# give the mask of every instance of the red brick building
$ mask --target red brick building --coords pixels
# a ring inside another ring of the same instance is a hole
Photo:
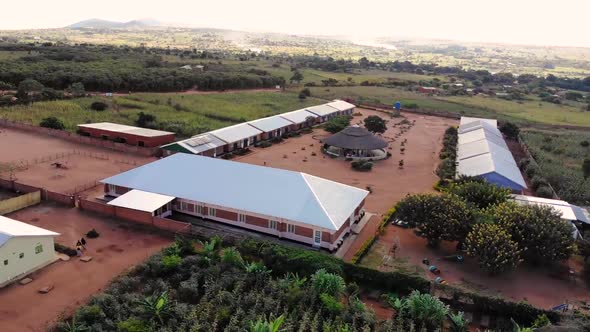
[[[162,131],[112,123],[104,122],[102,123],[82,124],[78,125],[78,130],[81,135],[89,136],[131,145],[145,147],[156,147],[174,142],[175,140],[175,134],[171,132]]]

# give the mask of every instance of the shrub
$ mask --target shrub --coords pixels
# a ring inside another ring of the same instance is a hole
[[[543,198],[552,198],[554,197],[553,192],[553,190],[547,185],[540,185],[535,191],[536,195]]]
[[[91,109],[95,111],[103,111],[107,109],[108,107],[109,106],[105,103],[100,101],[94,101],[90,106]]]
[[[364,119],[364,123],[367,130],[374,133],[384,133],[387,129],[386,125],[384,120],[378,116],[374,115],[371,115]]]
[[[532,178],[531,183],[532,187],[534,191],[536,191],[542,186],[548,186],[549,184],[547,180],[541,176],[540,175],[536,175]]]
[[[170,271],[174,270],[182,263],[182,259],[180,256],[176,255],[164,255],[162,259],[162,263],[165,270]]]
[[[338,296],[344,292],[345,287],[345,283],[343,278],[339,275],[327,272],[325,269],[319,269],[312,275],[311,280],[312,285],[315,291],[319,294],[327,294],[331,296]]]
[[[539,172],[539,168],[537,164],[532,162],[528,164],[525,169],[525,173],[529,179],[530,178],[531,178]]]
[[[586,140],[585,140],[581,142],[580,141],[580,146],[585,147],[586,147],[590,146],[590,142]]]
[[[449,311],[449,307],[437,298],[429,294],[422,294],[418,291],[413,291],[404,302],[403,311],[407,311],[409,315],[417,325],[429,331],[433,331],[439,329],[442,323]]]
[[[366,255],[376,240],[376,239],[375,235],[371,237],[365,241],[361,247],[354,255],[351,260],[352,265],[353,264],[358,264],[364,255]]]
[[[522,171],[524,171],[531,161],[529,158],[522,158],[518,163],[519,169]]]
[[[356,160],[351,162],[351,167],[356,170],[361,171],[369,171],[372,169],[373,165],[373,163],[369,161],[363,160]]]
[[[61,120],[57,118],[52,116],[53,117],[48,117],[43,119],[40,123],[39,125],[42,127],[59,130],[63,130],[65,129],[65,125],[64,124]]]
[[[327,121],[324,125],[324,129],[329,132],[332,133],[336,133],[344,129],[350,125],[351,117],[349,116],[337,116]]]
[[[509,199],[511,192],[508,188],[501,188],[488,182],[472,181],[455,184],[451,184],[447,191],[462,198],[467,202],[470,203],[480,209],[484,209],[490,206],[505,202]]]
[[[518,126],[513,123],[509,122],[504,122],[499,128],[499,129],[507,138],[512,139],[517,139],[520,133],[520,130]]]
[[[344,306],[338,299],[331,295],[325,293],[321,293],[323,294],[320,294],[320,299],[324,308],[326,308],[329,312],[333,314],[337,314],[341,313],[344,307]]]
[[[134,317],[131,317],[126,320],[117,323],[117,327],[120,332],[149,332],[154,330],[145,322],[139,319]]]
[[[97,238],[101,235],[96,231],[97,230],[93,228],[93,229],[87,232],[86,235],[89,238]]]
[[[77,254],[76,250],[60,244],[58,243],[54,243],[54,249],[55,251],[60,253],[65,254],[71,257],[76,256]]]

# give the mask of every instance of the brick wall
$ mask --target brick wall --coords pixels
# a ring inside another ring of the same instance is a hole
[[[44,193],[44,199],[47,200],[63,204],[70,206],[75,206],[75,200],[74,196],[67,195],[45,190]]]
[[[328,239],[328,242],[333,243],[337,240],[345,229],[350,226],[350,222],[348,219],[340,228],[340,229],[333,234],[331,234],[331,237],[329,241]]]
[[[297,235],[306,237],[311,238],[313,237],[313,231],[312,229],[300,226],[297,225],[295,229],[295,234]]]
[[[169,219],[157,217],[153,217],[153,225],[161,229],[162,229],[177,233],[190,233],[191,229],[190,224]]]
[[[120,207],[115,207],[115,216],[125,219],[145,224],[152,224],[152,214],[147,212],[134,210]]]
[[[246,223],[252,225],[265,228],[268,228],[268,223],[269,223],[267,219],[257,217],[248,215],[246,217]]]
[[[79,208],[83,210],[91,211],[111,216],[114,216],[115,212],[115,211],[114,207],[100,202],[92,201],[84,199],[80,199],[79,202]]]
[[[237,213],[220,209],[216,209],[216,217],[234,221],[237,221]]]

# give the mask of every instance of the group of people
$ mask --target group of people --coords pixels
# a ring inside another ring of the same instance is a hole
[[[82,255],[82,251],[87,249],[86,248],[85,245],[86,245],[86,241],[83,236],[81,239],[77,241],[76,246],[76,253],[78,257],[81,257]]]

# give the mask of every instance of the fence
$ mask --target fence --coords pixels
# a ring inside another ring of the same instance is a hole
[[[45,190],[42,192],[42,196],[44,200],[55,202],[73,207],[75,206],[75,196],[71,195],[68,195],[50,191],[49,190]]]
[[[18,129],[59,138],[72,142],[110,149],[127,153],[137,154],[143,156],[157,156],[160,152],[160,148],[150,148],[128,145],[124,143],[121,143],[84,136],[82,136],[65,131],[41,127],[25,123],[17,122],[6,119],[0,119],[0,126]]]
[[[9,213],[40,203],[41,199],[41,191],[32,192],[5,200],[0,200],[0,215],[8,214]]]
[[[115,214],[115,210],[114,206],[112,206],[99,202],[88,200],[81,198],[80,198],[78,202],[78,206],[80,209],[98,213],[110,216],[114,216]]]

